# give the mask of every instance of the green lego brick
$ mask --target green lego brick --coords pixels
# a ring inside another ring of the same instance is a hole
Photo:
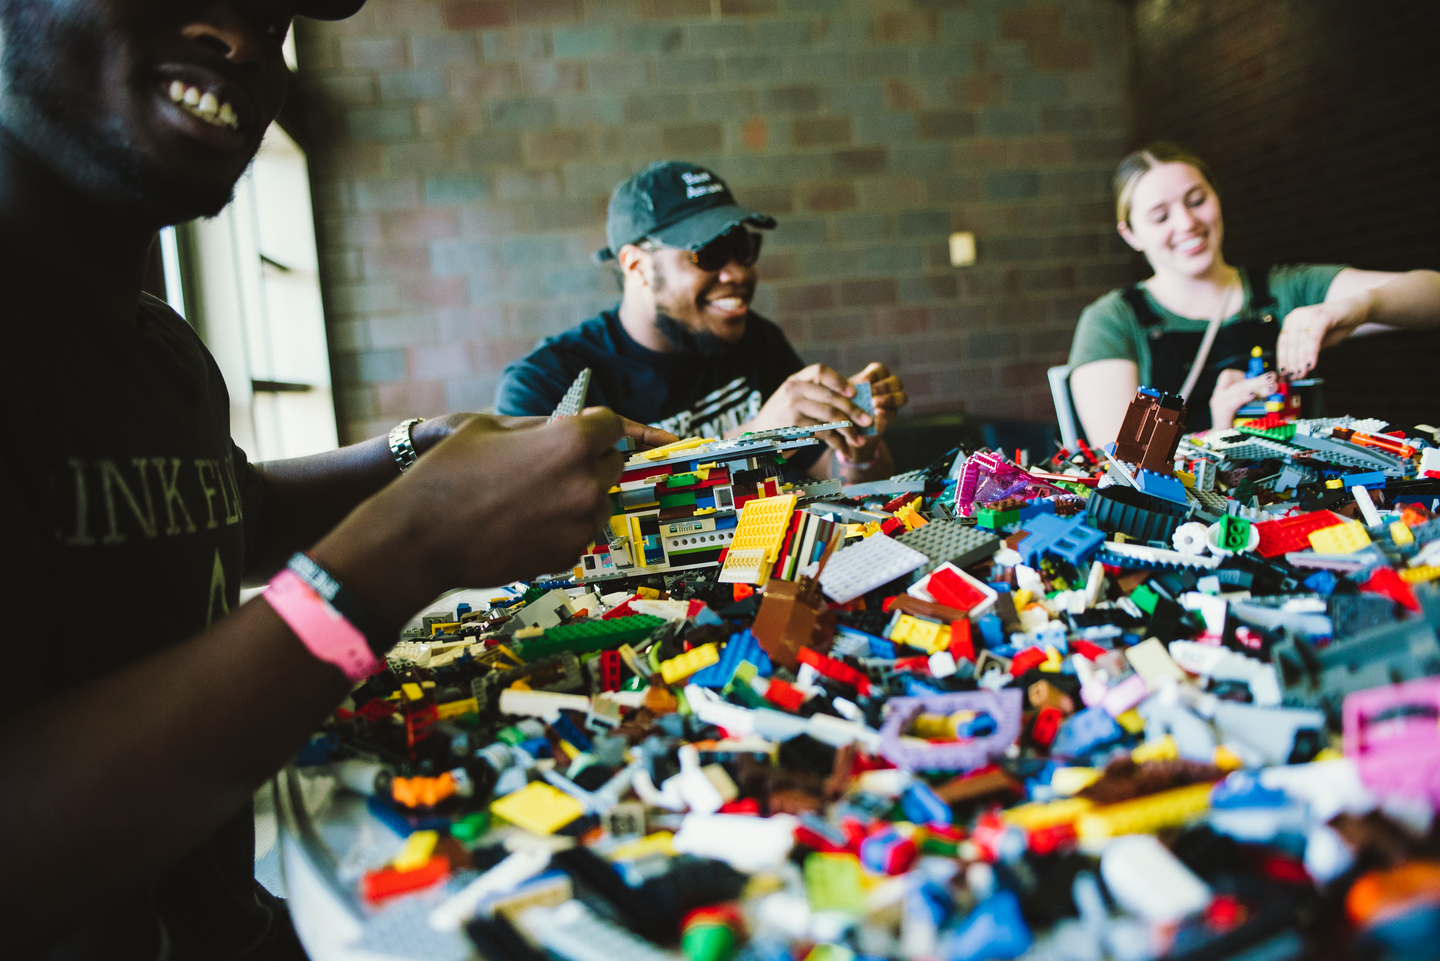
[[[527,605],[548,593],[548,588],[538,586],[534,586],[527,589],[521,598],[522,603]]]
[[[1241,424],[1237,429],[1240,433],[1263,437],[1280,442],[1287,442],[1296,434],[1296,428],[1294,424],[1285,424],[1278,427],[1265,429],[1256,428]]]
[[[1018,524],[1020,519],[1018,510],[1011,510],[1000,512],[985,507],[976,512],[976,527],[997,531],[1011,525]]]
[[[647,638],[665,623],[661,618],[642,614],[602,621],[583,621],[547,629],[542,636],[519,643],[517,654],[527,662],[562,652],[581,653],[615,648],[624,643],[634,643]]]
[[[698,474],[690,473],[675,474],[664,483],[667,488],[672,488],[690,486],[701,481]]]
[[[675,507],[694,506],[696,502],[696,494],[692,491],[662,495],[659,499],[660,509]]]
[[[1153,615],[1158,603],[1159,597],[1153,589],[1147,584],[1142,584],[1129,594],[1130,599],[1143,611],[1148,615]]]
[[[1235,552],[1243,551],[1248,547],[1250,526],[1250,520],[1232,515],[1226,515],[1220,519],[1219,547]]]

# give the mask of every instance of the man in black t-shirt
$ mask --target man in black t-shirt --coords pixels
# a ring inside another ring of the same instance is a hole
[[[601,527],[623,460],[613,446],[624,430],[642,444],[669,437],[596,410],[543,427],[463,414],[434,419],[395,434],[315,457],[252,466],[229,438],[229,399],[219,370],[192,329],[163,303],[140,292],[156,229],[223,209],[281,105],[288,78],[281,47],[293,15],[347,17],[363,0],[3,0],[0,13],[0,415],[9,432],[0,467],[0,818],[0,954],[5,958],[278,961],[302,956],[283,909],[254,885],[251,797],[340,703],[352,686],[330,655],[336,621],[299,637],[266,600],[238,604],[241,581],[262,582],[302,549],[341,582],[372,649],[383,654],[413,612],[450,587],[495,585],[569,566]]]
[[[496,409],[501,414],[543,414],[553,409],[582,368],[592,368],[588,402],[608,406],[624,416],[683,436],[732,437],[742,432],[850,420],[858,426],[820,434],[827,444],[796,455],[795,464],[817,476],[840,476],[851,482],[890,476],[894,464],[882,436],[896,411],[907,402],[900,379],[875,362],[848,380],[823,364],[805,366],[776,324],[750,311],[762,236],[746,228],[773,229],[776,221],[767,215],[739,207],[725,183],[711,171],[685,162],[656,162],[616,187],[610,199],[606,228],[608,245],[596,259],[618,261],[624,296],[617,307],[541,343],[529,355],[507,367],[497,392]],[[871,386],[874,419],[854,404],[857,383]]]

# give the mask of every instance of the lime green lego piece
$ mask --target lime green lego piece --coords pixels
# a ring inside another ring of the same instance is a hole
[[[531,661],[563,652],[582,653],[615,648],[624,643],[635,643],[645,639],[665,623],[661,618],[641,614],[609,620],[582,621],[546,629],[542,637],[532,638],[519,643],[516,652],[524,660]]]
[[[1158,594],[1147,584],[1142,584],[1129,594],[1130,599],[1143,611],[1149,615],[1153,615],[1159,600]]]
[[[474,812],[451,824],[450,829],[451,835],[463,842],[469,843],[474,841],[488,830],[490,820],[489,813],[485,811]]]
[[[1010,510],[1002,512],[987,508],[983,508],[976,512],[976,526],[981,528],[998,531],[1007,526],[1019,523],[1019,510]]]
[[[1295,424],[1285,424],[1278,427],[1261,429],[1245,425],[1238,426],[1237,430],[1241,433],[1263,437],[1280,442],[1289,442],[1296,432]]]
[[[865,912],[866,900],[862,885],[862,873],[858,858],[849,854],[815,853],[806,858],[803,872],[808,897],[812,910],[819,911],[833,910],[859,915]]]

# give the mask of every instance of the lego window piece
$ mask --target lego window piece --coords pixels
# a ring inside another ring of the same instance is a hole
[[[747,502],[742,509],[727,556],[719,577],[719,583],[745,583],[757,585],[764,583],[769,578],[769,568],[775,561],[798,497],[791,493],[775,497],[758,498]]]
[[[555,408],[549,419],[552,423],[557,420],[578,415],[583,408],[593,369],[586,367],[579,374]]]
[[[923,553],[882,534],[876,534],[858,543],[836,552],[820,575],[820,584],[825,594],[838,603],[846,603],[895,579],[915,571],[929,562],[929,558]]]
[[[918,571],[923,576],[946,562],[965,568],[994,554],[1002,545],[1000,538],[987,531],[982,531],[957,521],[932,520],[931,522],[913,531],[909,531],[894,538],[901,544],[924,553],[930,561]]]

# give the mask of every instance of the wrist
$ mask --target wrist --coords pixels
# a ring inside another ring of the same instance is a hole
[[[309,554],[353,592],[381,622],[398,632],[413,614],[442,590],[434,587],[441,579],[431,575],[427,553],[417,548],[421,541],[414,525],[408,523],[403,512],[376,507],[373,498],[358,507],[349,518],[318,543]]]

